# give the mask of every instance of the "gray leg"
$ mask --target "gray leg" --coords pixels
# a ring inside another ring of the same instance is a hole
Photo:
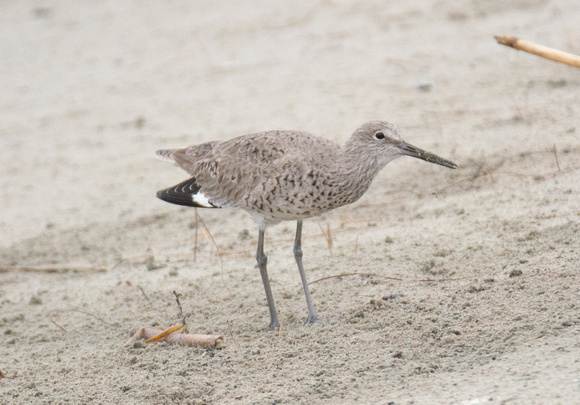
[[[273,296],[267,272],[267,256],[265,255],[263,247],[264,243],[264,239],[265,229],[260,227],[259,232],[259,236],[257,253],[256,257],[264,286],[265,291],[271,319],[269,327],[276,330],[280,325],[274,303]]]
[[[315,312],[313,307],[308,285],[302,261],[302,257],[303,255],[301,245],[302,224],[303,224],[302,220],[298,220],[297,225],[295,243],[293,252],[297,263],[301,278],[306,299],[308,310],[308,315],[306,321],[306,326],[310,326],[316,323],[323,323],[322,319],[318,318]]]

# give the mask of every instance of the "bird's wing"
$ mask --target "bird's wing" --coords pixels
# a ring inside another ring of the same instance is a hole
[[[299,178],[314,167],[321,168],[327,154],[338,149],[338,145],[330,141],[304,132],[288,131],[270,131],[261,133],[242,136],[223,142],[214,142],[175,150],[172,155],[176,163],[194,177],[202,192],[212,205],[223,207],[250,208],[257,196],[263,193],[268,183],[270,189],[277,179],[286,177]],[[284,187],[280,187],[279,193],[284,193]]]

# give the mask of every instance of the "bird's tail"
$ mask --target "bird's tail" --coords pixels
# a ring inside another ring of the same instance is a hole
[[[173,152],[174,154],[175,149],[160,149],[155,152],[157,158],[164,161],[170,162],[175,164],[175,161],[173,157]]]
[[[174,186],[157,192],[157,197],[164,201],[178,205],[203,208],[220,208],[216,206],[209,202],[208,198],[200,191],[201,187],[196,182],[196,178],[191,178]]]

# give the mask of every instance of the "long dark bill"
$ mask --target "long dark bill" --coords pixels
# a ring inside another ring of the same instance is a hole
[[[449,168],[454,169],[458,166],[454,163],[429,152],[425,151],[406,142],[402,141],[399,145],[397,145],[399,149],[403,155],[409,156],[421,159],[428,162],[437,164]]]

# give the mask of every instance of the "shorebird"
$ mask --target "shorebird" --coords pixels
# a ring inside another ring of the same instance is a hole
[[[225,141],[215,141],[177,149],[157,150],[157,158],[176,164],[192,176],[187,180],[174,186],[157,192],[157,197],[167,202],[184,206],[204,208],[229,208],[242,209],[251,215],[259,227],[257,254],[256,258],[265,290],[270,316],[270,328],[280,327],[267,271],[267,257],[264,251],[264,237],[267,227],[286,221],[295,220],[297,224],[293,253],[297,263],[305,295],[308,311],[306,325],[322,322],[314,310],[303,265],[301,241],[303,220],[357,201],[368,189],[378,172],[388,163],[401,156],[410,156],[453,169],[458,165],[410,144],[401,139],[396,125],[384,121],[371,121],[360,126],[342,147],[333,141],[305,132],[282,130],[261,132],[238,137]]]

